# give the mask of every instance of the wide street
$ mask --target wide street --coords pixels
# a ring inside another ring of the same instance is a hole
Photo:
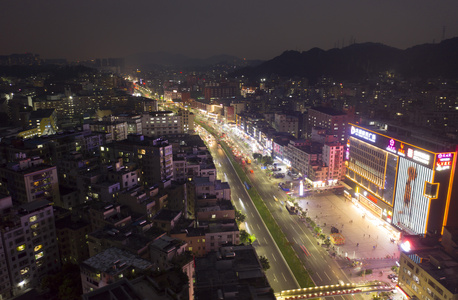
[[[286,289],[294,289],[299,288],[298,284],[290,270],[276,244],[264,224],[254,205],[249,197],[244,185],[240,180],[224,152],[214,143],[210,148],[211,153],[218,170],[218,178],[229,183],[231,187],[231,196],[235,207],[248,217],[244,225],[246,230],[251,234],[255,235],[257,239],[254,244],[258,255],[267,257],[270,264],[270,268],[267,272],[267,276],[274,291],[280,291]]]
[[[329,191],[311,196],[298,202],[301,207],[308,212],[317,224],[328,225],[323,227],[323,233],[330,234],[331,223],[342,231],[347,222],[345,233],[349,232],[347,243],[342,246],[332,248],[327,251],[319,242],[312,232],[311,228],[296,215],[291,215],[282,205],[287,199],[286,194],[277,188],[278,182],[286,179],[272,179],[257,165],[245,165],[246,173],[269,209],[311,276],[316,285],[330,285],[342,282],[364,282],[378,280],[389,282],[386,277],[398,256],[397,245],[390,242],[389,228],[378,228],[379,223],[371,218],[362,210],[342,197],[335,195]],[[230,182],[231,190],[235,183],[229,177],[235,176],[238,185],[237,192],[246,193],[244,186],[237,177],[228,160],[224,158],[227,162],[218,169],[221,179]],[[260,255],[265,255],[262,246],[263,235],[259,236],[255,231],[249,231],[255,234],[259,241],[253,243]],[[374,268],[374,274],[363,277],[356,275],[360,270]],[[247,215],[249,221],[248,230],[252,229],[250,214],[255,214],[251,209],[247,212],[242,205],[240,210]],[[278,282],[276,272],[272,269],[268,274],[268,280]],[[349,259],[363,260],[361,264],[355,267],[351,266]],[[218,150],[219,154],[212,154],[214,158],[222,159],[223,151]],[[268,252],[267,257],[270,261],[279,260]],[[234,196],[234,202],[239,210],[237,201],[238,197]],[[280,284],[280,290],[289,289]],[[383,235],[378,244],[378,234]],[[361,234],[361,241],[355,242]],[[361,218],[354,221],[355,215]],[[275,292],[279,290],[273,285]],[[254,226],[258,227],[257,220]],[[249,170],[253,170],[252,174]],[[336,256],[332,256],[335,252]]]
[[[315,284],[320,286],[351,282],[357,282],[362,283],[375,280],[379,280],[389,283],[386,277],[398,256],[397,245],[389,241],[390,226],[379,224],[377,220],[373,220],[360,208],[329,191],[311,196],[297,202],[317,224],[323,225],[323,233],[329,234],[331,223],[345,233],[347,240],[345,245],[328,249],[322,246],[308,225],[296,215],[291,215],[285,208],[283,204],[287,199],[287,194],[278,188],[278,182],[288,179],[272,179],[254,161],[252,165],[245,165],[245,171],[248,176],[267,206],[310,275]],[[248,195],[244,184],[240,180],[225,153],[216,143],[212,143],[209,148],[218,171],[218,178],[229,183],[231,187],[232,200],[237,209],[247,216],[247,221],[242,227],[257,238],[253,244],[258,254],[267,257],[271,267],[267,272],[267,276],[271,285],[275,292],[298,288],[299,286],[288,266]],[[376,269],[374,274],[363,277],[356,275],[361,268],[366,269],[372,268]],[[357,295],[353,296],[336,296],[330,298],[354,298],[365,299],[368,295]],[[361,264],[355,267],[350,264],[350,259],[360,259]],[[242,149],[243,140],[233,136],[232,140],[237,142]],[[383,236],[379,241],[378,235]]]

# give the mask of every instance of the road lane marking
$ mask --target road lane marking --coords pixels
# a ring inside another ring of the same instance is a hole
[[[275,261],[277,261],[275,256],[272,252],[272,257],[273,257]]]
[[[266,244],[268,243],[265,237],[263,237]]]
[[[325,271],[324,272],[324,273],[328,278],[330,281],[331,279]]]
[[[285,281],[287,281],[287,280],[284,274],[283,273],[282,271],[282,275]]]
[[[298,244],[294,237],[293,238],[294,242],[297,244]]]
[[[275,273],[273,274],[274,280],[275,281],[279,282],[278,281],[276,277],[275,274]]]
[[[317,275],[321,282],[323,281],[321,277],[320,277],[318,273],[314,273]]]
[[[258,229],[261,230],[260,226],[259,225],[258,223],[257,225]],[[254,217],[254,216],[253,215],[253,217]]]

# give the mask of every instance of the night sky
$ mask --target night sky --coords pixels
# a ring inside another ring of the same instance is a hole
[[[336,46],[347,45],[352,38],[358,43],[367,42],[378,42],[401,49],[424,43],[440,42],[445,28],[445,38],[458,37],[458,0],[262,0],[152,0],[148,1],[94,0],[72,1],[58,0],[11,0],[0,2],[0,55],[29,52],[39,54],[44,58],[65,58],[71,60],[83,60],[101,57],[123,57],[137,53],[164,51],[202,58],[220,54],[226,54],[253,59],[270,59],[287,50],[305,51],[316,46],[326,50]]]

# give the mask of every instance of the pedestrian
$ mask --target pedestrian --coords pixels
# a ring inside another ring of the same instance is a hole
[[[359,243],[357,243],[357,247],[359,247]]]
[[[370,234],[368,237],[370,238]]]

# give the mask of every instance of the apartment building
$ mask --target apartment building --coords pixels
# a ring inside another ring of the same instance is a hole
[[[182,116],[174,113],[170,111],[155,111],[157,112],[144,113],[142,116],[142,135],[150,137],[157,136],[157,137],[169,134],[174,134],[183,133],[184,128],[183,123]]]
[[[31,202],[37,200],[44,199],[53,203],[59,203],[60,199],[59,194],[59,186],[56,166],[43,165],[43,160],[38,157],[33,158],[28,158],[9,163],[0,168],[0,193],[11,195],[14,200],[23,203]]]
[[[307,136],[310,137],[312,132],[312,128],[317,127],[323,128],[327,130],[327,133],[333,135],[337,137],[339,142],[344,143],[345,141],[347,124],[348,120],[347,115],[343,112],[338,111],[331,108],[323,107],[313,107],[308,110],[307,129]]]
[[[110,120],[102,121],[94,121],[90,123],[90,127],[91,131],[98,132],[106,133],[111,135],[112,139],[113,140],[117,141],[121,141],[127,139],[128,129],[128,125],[126,121],[116,121],[114,117],[113,116]]]
[[[0,227],[1,251],[4,255],[0,257],[0,269],[8,271],[0,275],[0,293],[8,298],[12,295],[16,296],[31,288],[36,288],[40,286],[43,277],[59,270],[61,265],[56,236],[56,230],[54,220],[53,209],[46,200],[38,200],[23,204],[13,208],[11,198],[6,197],[2,197],[1,204],[3,210],[1,214],[2,220]]]
[[[415,236],[404,236],[401,250],[399,273],[399,281],[398,286],[405,294],[409,298],[427,300],[450,300],[458,298],[458,256],[456,250],[457,245],[456,240],[458,233],[458,227],[445,227],[441,243],[437,242],[432,242],[430,238],[426,238]]]
[[[172,145],[169,144],[167,140],[161,139],[154,139],[142,136],[129,135],[127,140],[123,141],[114,142],[101,147],[101,155],[104,162],[114,161],[121,157],[125,163],[136,163],[142,172],[142,176],[141,181],[145,186],[149,186],[169,180],[173,179],[173,164]]]

